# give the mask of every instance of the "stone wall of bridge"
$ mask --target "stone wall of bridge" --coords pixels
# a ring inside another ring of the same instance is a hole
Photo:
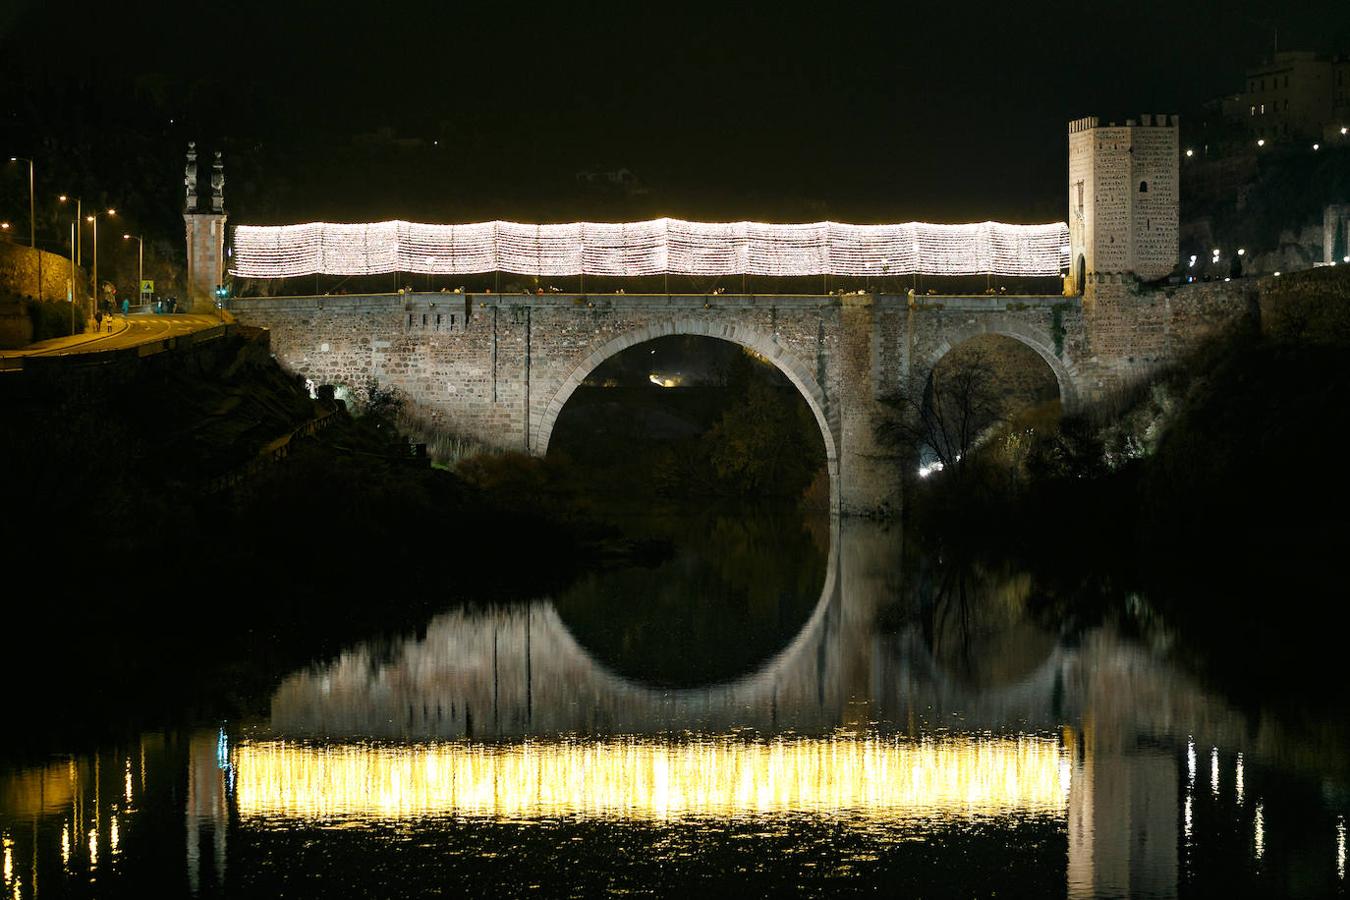
[[[837,512],[871,514],[894,512],[899,500],[899,474],[893,456],[875,441],[881,397],[904,385],[921,386],[945,352],[978,334],[1001,334],[1031,347],[1055,374],[1066,409],[1100,398],[1142,376],[1255,305],[1249,283],[1196,285],[1162,291],[1143,291],[1131,283],[1103,279],[1090,284],[1084,298],[1038,297],[834,296],[413,294],[240,299],[232,307],[242,323],[269,328],[275,353],[285,365],[317,382],[358,388],[370,381],[400,389],[421,415],[441,427],[497,447],[542,455],[548,448],[554,423],[574,390],[602,361],[637,343],[671,334],[701,335],[738,343],[769,359],[797,386],[818,421],[830,469],[834,508]]]

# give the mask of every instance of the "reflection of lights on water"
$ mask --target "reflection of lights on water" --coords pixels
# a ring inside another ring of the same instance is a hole
[[[61,841],[61,852],[63,865],[68,866],[70,861],[71,848],[70,827],[69,823],[64,823],[62,828]]]
[[[1262,860],[1264,852],[1264,827],[1263,804],[1259,802],[1255,806],[1254,829],[1254,842],[1253,846],[1255,859]]]
[[[277,742],[245,743],[234,749],[238,809],[242,816],[406,818],[441,813],[482,816],[583,816],[659,820],[689,815],[726,815],[797,811],[846,811],[875,821],[932,813],[961,816],[1020,811],[1059,813],[1067,807],[1061,764],[1064,754],[1056,741],[1040,738],[959,738],[911,743],[872,736],[749,742],[726,740],[690,743],[619,740],[490,746],[461,743],[399,747],[353,745],[318,748]]]
[[[4,835],[0,840],[0,844],[3,848],[3,874],[5,882],[9,882],[13,876],[13,841],[8,835]]]
[[[124,798],[127,803],[130,803],[132,799],[132,777],[129,757],[125,762],[124,775]]]
[[[1340,879],[1345,879],[1346,871],[1346,827],[1343,815],[1337,822],[1337,874]]]
[[[658,386],[665,388],[669,388],[678,387],[683,379],[679,376],[667,376],[652,372],[649,376],[649,381]]]
[[[98,855],[97,838],[98,834],[96,829],[91,829],[88,838],[88,844],[91,868],[97,865]]]
[[[1191,840],[1193,828],[1193,800],[1192,796],[1188,794],[1185,798],[1184,805],[1184,833],[1187,844]]]
[[[1211,791],[1217,797],[1219,790],[1219,752],[1217,747],[1213,747],[1211,755]]]
[[[113,855],[117,854],[119,847],[119,830],[117,816],[112,814],[110,821],[109,830],[110,848]]]
[[[1238,753],[1236,758],[1235,775],[1235,791],[1238,804],[1244,803],[1244,765],[1242,753]]]
[[[1197,766],[1194,739],[1188,737],[1187,748],[1187,762],[1188,786],[1193,786],[1195,779]]]

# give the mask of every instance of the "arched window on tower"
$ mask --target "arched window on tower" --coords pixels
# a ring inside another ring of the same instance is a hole
[[[1146,193],[1148,190],[1148,185],[1147,181],[1141,181],[1139,185],[1139,193]]]

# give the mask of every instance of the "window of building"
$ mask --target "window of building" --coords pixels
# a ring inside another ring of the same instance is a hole
[[[1141,181],[1139,184],[1139,193],[1146,193],[1148,190],[1148,185],[1147,181]]]
[[[1250,109],[1250,114],[1253,118],[1256,114],[1256,106],[1252,105]]]

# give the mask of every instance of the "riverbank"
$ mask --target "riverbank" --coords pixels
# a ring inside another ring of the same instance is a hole
[[[140,722],[202,707],[244,713],[265,702],[276,676],[355,639],[413,629],[459,598],[532,597],[558,587],[601,559],[605,536],[580,532],[527,503],[513,505],[428,464],[385,417],[353,414],[332,399],[316,398],[271,358],[264,334],[231,336],[188,356],[143,362],[130,380],[7,382],[0,450],[6,473],[0,539],[6,547],[6,621],[12,640],[0,668],[10,684],[35,684],[14,700],[16,714],[45,725],[27,732],[52,740],[122,722],[131,708]]]

